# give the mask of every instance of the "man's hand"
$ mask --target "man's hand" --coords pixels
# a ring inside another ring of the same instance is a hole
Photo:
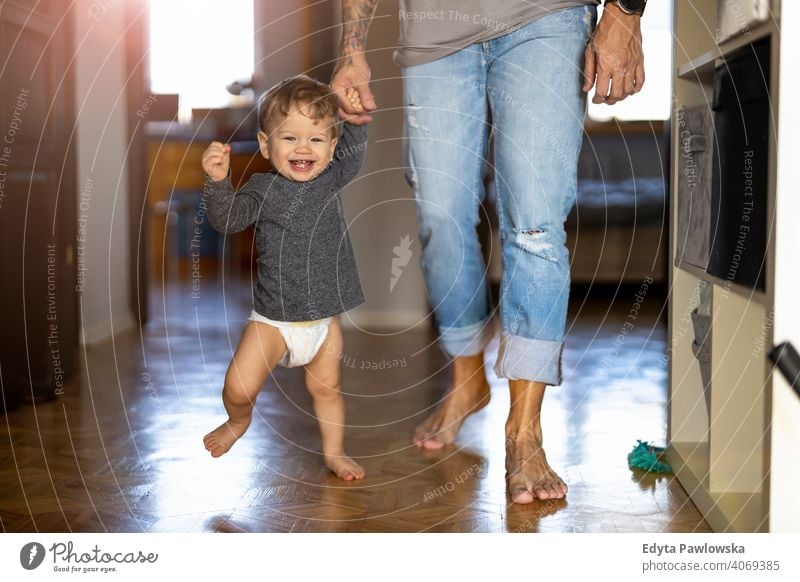
[[[596,92],[592,102],[596,104],[604,103],[610,105],[640,91],[645,81],[644,62],[640,21],[641,16],[627,14],[614,4],[606,4],[603,15],[586,49],[584,71],[585,80],[582,90],[586,92],[596,85]]]
[[[227,177],[230,165],[230,159],[231,145],[219,142],[212,142],[202,155],[202,166],[205,173],[215,181],[219,181]]]
[[[355,125],[363,125],[372,121],[372,117],[369,113],[378,108],[369,86],[371,72],[364,55],[366,48],[367,31],[377,6],[377,0],[342,0],[342,20],[341,57],[336,67],[330,84],[338,98],[340,106],[339,113],[341,119]]]
[[[339,114],[341,119],[355,125],[362,125],[372,121],[372,116],[368,114],[377,108],[374,97],[369,86],[371,72],[363,53],[343,57],[331,80],[331,87],[338,97],[340,106]]]

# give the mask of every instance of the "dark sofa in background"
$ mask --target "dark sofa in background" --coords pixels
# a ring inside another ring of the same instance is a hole
[[[617,130],[592,133],[585,137],[579,161],[577,202],[566,223],[571,260],[572,279],[574,283],[641,283],[647,276],[658,282],[666,282],[666,265],[668,233],[668,190],[665,178],[668,174],[668,139],[662,134],[660,124],[649,132],[640,125],[639,130],[623,135]]]

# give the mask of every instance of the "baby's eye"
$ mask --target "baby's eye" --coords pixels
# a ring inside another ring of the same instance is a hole
[[[295,141],[295,138],[291,136],[285,136],[283,139],[286,141],[292,142]]]
[[[323,139],[321,138],[312,138],[311,141],[317,143],[322,143],[323,141]]]

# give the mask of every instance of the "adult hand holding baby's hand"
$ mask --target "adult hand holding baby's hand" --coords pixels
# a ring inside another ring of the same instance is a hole
[[[228,174],[230,163],[230,159],[231,145],[219,142],[212,142],[202,155],[202,166],[205,173],[215,181],[219,181],[225,178]]]
[[[332,89],[339,99],[340,107],[339,115],[342,120],[355,125],[362,125],[372,121],[371,112],[377,109],[374,97],[369,86],[371,72],[363,54],[359,53],[341,58],[330,84]]]

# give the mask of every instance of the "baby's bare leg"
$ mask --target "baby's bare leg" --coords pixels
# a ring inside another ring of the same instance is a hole
[[[345,480],[363,479],[365,473],[362,467],[345,455],[343,447],[345,414],[343,398],[341,392],[340,355],[342,351],[342,334],[338,318],[334,317],[330,324],[326,340],[312,362],[305,366],[306,372],[306,385],[313,399],[314,410],[320,426],[322,447],[326,465],[339,477]]]
[[[204,437],[205,448],[210,451],[213,457],[218,457],[227,452],[249,427],[256,398],[271,370],[276,366],[286,349],[285,343],[278,329],[267,324],[252,321],[247,324],[239,344],[226,374],[222,397],[224,406],[229,416],[228,420]]]

